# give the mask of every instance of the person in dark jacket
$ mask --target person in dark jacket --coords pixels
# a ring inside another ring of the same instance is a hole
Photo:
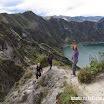
[[[37,64],[35,75],[36,73],[36,79],[38,79],[38,77],[42,76],[41,75],[41,71],[43,75],[43,73],[42,68],[39,62],[38,65]]]
[[[49,51],[48,58],[48,62],[50,66],[50,70],[52,67],[53,54],[50,49]]]

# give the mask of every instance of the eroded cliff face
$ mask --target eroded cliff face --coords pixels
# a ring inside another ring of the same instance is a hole
[[[0,13],[0,57],[2,58],[6,58],[15,60],[16,54],[13,48],[13,46],[18,47],[20,47],[20,42],[19,44],[20,39],[19,35],[15,33],[13,29],[12,29],[10,25],[5,18],[6,17],[3,17]]]
[[[19,36],[15,34],[15,33],[10,26],[6,19],[0,14],[0,101],[2,101],[7,93],[8,93],[10,89],[14,84],[17,81],[23,76],[24,71],[23,67],[16,64],[15,65],[15,61],[17,63],[21,63],[20,59],[16,53],[13,48],[13,44],[16,48],[17,47],[19,46],[18,42],[19,40]]]

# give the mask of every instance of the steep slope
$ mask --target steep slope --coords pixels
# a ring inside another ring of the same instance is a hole
[[[10,89],[14,84],[16,82],[23,76],[24,71],[23,67],[14,63],[14,61],[8,60],[1,60],[0,58],[0,103],[2,101],[9,91]]]
[[[65,43],[79,43],[84,42],[82,43],[88,42],[92,42],[103,41],[104,39],[100,37],[99,36],[99,35],[96,28],[97,28],[97,23],[89,21],[79,22],[74,22],[76,21],[70,22],[68,22],[62,19],[53,18],[50,18],[46,21],[48,21],[50,25],[53,32],[56,33],[64,39]],[[102,33],[101,35],[103,37],[104,37]]]
[[[15,33],[10,26],[7,20],[0,14],[0,101],[2,101],[4,97],[9,91],[9,89],[13,86],[15,82],[19,80],[22,76],[24,72],[24,70],[22,66],[15,64],[15,62],[17,63],[21,62],[19,57],[17,55],[13,48],[13,44],[16,48],[17,47],[19,46],[19,42],[18,44],[20,38],[18,34]],[[15,61],[10,61],[13,60]]]
[[[11,27],[7,20],[0,14],[0,49],[1,53],[0,57],[2,58],[6,58],[14,60],[17,62],[20,62],[20,60],[17,56],[16,53],[13,48],[16,47],[20,48],[21,46],[20,42],[21,38]]]
[[[27,65],[28,66],[32,64],[37,64],[36,60],[39,56],[44,55],[46,55],[47,56],[49,48],[50,49],[53,51],[55,59],[56,60],[63,61],[61,62],[66,63],[70,65],[71,65],[71,62],[61,54],[62,50],[57,47],[58,48],[54,49],[48,45],[44,43],[45,44],[37,44],[32,38],[28,39],[25,39],[20,35],[13,30],[13,27],[11,27],[11,24],[7,21],[5,17],[0,14],[0,101],[2,101],[6,95],[13,86],[15,82],[16,82],[22,77],[24,73],[27,69]],[[21,29],[24,28],[19,26],[20,30]],[[16,23],[17,27],[18,27],[18,22]],[[30,25],[32,23],[31,21]],[[24,13],[23,15],[25,15]],[[35,24],[34,25],[35,27]]]
[[[49,27],[45,26],[48,24],[43,18],[39,17],[32,12],[26,12],[22,14],[11,14],[13,15],[6,14],[2,14],[1,17],[2,19],[0,26],[0,40],[1,38],[0,50],[3,52],[0,52],[5,54],[5,57],[9,57],[9,59],[11,59],[18,63],[26,63],[27,59],[29,59],[29,61],[35,61],[38,56],[38,55],[42,54],[47,55],[49,49],[51,49],[52,50],[54,54],[56,59],[62,61],[68,61],[68,59],[63,56],[62,51],[62,46],[60,46],[62,41],[58,38],[60,36],[57,36],[57,40],[61,42],[57,42],[53,37],[52,39],[52,34],[51,36],[49,32],[48,34]],[[29,34],[30,38],[27,36],[26,32],[30,32]],[[32,34],[30,30],[34,31],[33,34]],[[39,38],[39,33],[41,33],[40,35],[41,37]],[[6,20],[5,21],[7,22],[2,22],[2,21]],[[35,32],[37,31],[38,31],[36,35]],[[40,39],[38,41],[37,37],[38,38]],[[26,23],[27,25],[23,24]],[[19,28],[19,32],[18,29],[16,28]],[[2,16],[6,15],[5,16],[5,17]],[[25,33],[22,32],[25,31]],[[49,37],[49,42],[48,40]],[[47,29],[48,27],[48,31]],[[24,37],[25,35],[25,39]],[[36,38],[36,42],[35,40]],[[53,49],[52,47],[53,45]],[[42,27],[44,28],[41,28]],[[17,32],[16,30],[17,29]],[[41,32],[42,31],[44,32]],[[40,41],[41,40],[43,41]],[[46,44],[47,43],[49,44]],[[69,63],[70,65],[70,62]]]
[[[61,45],[59,45],[60,43],[58,42],[63,42],[60,40],[62,40],[59,36],[55,37],[54,38],[54,34],[50,34],[52,33],[48,30],[49,25],[43,18],[38,16],[32,12],[30,11],[26,11],[28,12],[25,12],[21,14],[20,13],[18,14],[2,14],[8,21],[12,27],[15,31],[16,32],[23,38],[29,40],[33,40],[39,43],[45,43],[47,44],[56,47],[54,46],[58,47]]]

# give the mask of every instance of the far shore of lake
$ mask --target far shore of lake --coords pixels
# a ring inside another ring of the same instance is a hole
[[[81,42],[79,43],[74,43],[72,44],[77,44],[77,46],[87,45],[94,44],[104,43],[104,42]],[[67,44],[63,45],[63,49],[64,48],[68,46],[73,45],[69,43],[70,44]]]

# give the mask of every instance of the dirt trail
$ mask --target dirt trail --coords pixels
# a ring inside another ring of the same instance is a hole
[[[65,69],[62,67],[63,68],[59,67],[61,68],[54,66],[53,66],[52,70],[54,70],[54,73],[55,71],[57,77],[55,78],[59,77],[58,78],[62,80],[58,80],[56,84],[51,91],[50,90],[47,96],[43,101],[42,104],[55,104],[56,100],[56,96],[58,93],[63,91],[63,88],[60,88],[60,87],[62,83],[62,82],[66,80],[69,85],[73,85],[73,87],[77,89],[78,93],[79,96],[88,97],[104,97],[104,81],[103,83],[104,79],[104,74],[100,74],[93,83],[89,84],[82,84],[78,82],[78,80],[77,76],[75,77],[71,75],[72,73],[73,72],[69,69]],[[103,101],[99,100],[100,101],[96,100],[92,100],[84,102],[84,104],[104,104],[104,101],[102,100]],[[65,76],[67,77],[65,80]]]
[[[41,104],[56,104],[57,100],[56,99],[57,94],[61,92],[63,92],[64,88],[65,88],[66,84],[71,85],[75,88],[77,89],[78,95],[78,96],[82,97],[93,97],[91,96],[98,97],[104,97],[104,84],[103,79],[104,81],[104,77],[103,73],[98,76],[97,75],[96,81],[90,84],[81,84],[78,82],[78,78],[71,75],[72,71],[71,69],[67,69],[63,67],[61,67],[53,66],[51,70],[47,67],[43,68],[44,74],[38,80],[34,78],[35,74],[34,72],[32,76],[32,77],[26,80],[24,84],[22,86],[18,85],[20,86],[16,89],[15,88],[7,95],[9,95],[6,100],[3,104],[18,104],[16,103],[25,104],[40,104],[41,97],[42,91],[46,91],[48,92],[46,97],[43,99],[42,100]],[[90,101],[92,100],[82,103],[85,104],[104,104],[104,101]],[[30,70],[31,68],[34,69],[35,69],[36,65],[35,67],[34,65],[27,69]],[[20,84],[22,81],[21,79]]]

